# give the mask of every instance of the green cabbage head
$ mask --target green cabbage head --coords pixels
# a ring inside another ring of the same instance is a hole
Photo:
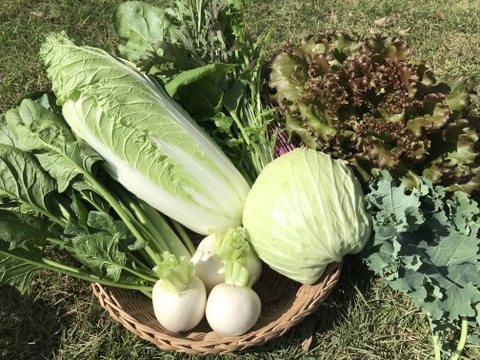
[[[342,261],[343,256],[350,253],[358,253],[365,245],[371,235],[371,220],[366,208],[366,204],[360,183],[355,176],[346,161],[333,159],[330,155],[306,148],[298,148],[279,157],[267,165],[256,180],[246,199],[243,221],[248,238],[259,257],[274,270],[289,278],[304,284],[314,284],[321,276],[329,263]]]

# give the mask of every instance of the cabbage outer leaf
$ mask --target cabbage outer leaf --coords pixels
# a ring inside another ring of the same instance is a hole
[[[268,164],[256,180],[246,200],[244,211],[244,225],[248,238],[259,257],[272,268],[287,277],[305,284],[312,284],[320,278],[328,264],[342,261],[343,256],[349,253],[358,253],[368,240],[371,230],[370,216],[365,209],[365,200],[359,183],[345,161],[332,159],[329,155],[305,148],[299,148],[281,156]]]

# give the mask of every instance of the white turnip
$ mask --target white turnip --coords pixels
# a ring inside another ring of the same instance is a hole
[[[169,331],[176,332],[188,331],[198,325],[204,316],[207,298],[204,283],[197,277],[192,275],[189,286],[185,290],[178,292],[167,289],[163,280],[158,280],[153,289],[152,296],[152,300],[155,316],[162,326]]]
[[[205,314],[207,295],[205,286],[200,278],[193,274],[194,263],[196,262],[201,254],[195,254],[190,260],[183,256],[178,259],[173,255],[167,252],[163,252],[163,261],[154,268],[160,279],[155,283],[152,293],[152,302],[155,315],[157,319],[164,328],[173,332],[178,332],[187,331],[197,326]]]
[[[219,284],[214,287],[208,296],[206,308],[206,318],[211,328],[220,335],[229,336],[238,336],[244,334],[256,324],[261,312],[261,301],[259,297],[251,287],[254,279],[246,268],[239,263],[230,261],[226,263],[225,279],[225,283]]]
[[[205,285],[208,294],[215,285],[225,282],[225,266],[228,261],[236,261],[241,263],[249,271],[255,282],[260,277],[262,269],[262,263],[249,244],[243,228],[239,227],[229,229],[224,235],[219,233],[212,234],[204,238],[196,249],[203,251],[203,257],[196,263],[194,273],[201,278]]]
[[[206,312],[206,317],[210,327],[220,335],[229,336],[237,336],[245,333],[254,326],[258,319],[261,311],[261,300],[251,288],[222,283],[214,287],[210,293],[207,301]]]
[[[215,250],[216,234],[211,234],[203,239],[197,247],[197,251],[203,251],[203,257],[195,264],[194,274],[200,278],[204,283],[208,294],[212,290],[215,285],[225,282],[225,262],[220,257]]]

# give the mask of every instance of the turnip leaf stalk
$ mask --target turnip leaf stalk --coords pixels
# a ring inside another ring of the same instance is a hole
[[[237,262],[246,268],[252,275],[255,281],[260,277],[262,269],[262,265],[261,261],[255,253],[247,239],[245,231],[241,226],[236,228],[231,228],[225,233],[217,232],[206,237],[198,244],[198,249],[203,251],[203,255],[195,266],[195,274],[201,278],[205,284],[208,293],[217,284],[225,282],[225,268],[227,263],[233,261]]]

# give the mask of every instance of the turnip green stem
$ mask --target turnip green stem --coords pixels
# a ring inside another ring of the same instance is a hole
[[[468,322],[467,318],[463,317],[462,316],[461,323],[461,329],[460,338],[458,342],[457,347],[454,353],[451,358],[451,360],[455,360],[459,359],[462,353],[466,343],[467,339]]]
[[[239,261],[243,265],[245,265],[249,251],[251,251],[250,245],[247,240],[245,230],[241,227],[227,229],[226,235],[217,234],[216,244],[216,251],[219,256],[225,261]]]
[[[154,226],[162,237],[167,246],[171,253],[175,254],[177,257],[184,256],[191,257],[195,250],[195,249],[188,236],[184,237],[183,241],[179,237],[173,230],[165,217],[156,210],[149,205],[143,201],[139,200],[139,204],[141,209],[142,209],[149,220],[150,224]],[[183,242],[187,240],[188,243]],[[182,228],[179,225],[178,228]]]
[[[182,292],[189,286],[193,273],[195,263],[200,260],[203,254],[202,252],[195,253],[192,258],[183,256],[178,258],[173,254],[164,251],[163,256],[163,261],[156,266],[153,270],[164,283],[166,289],[176,292]]]
[[[431,319],[429,318],[430,325],[432,333],[432,342],[434,350],[434,359],[437,360],[441,360],[441,352],[438,343],[438,337],[434,334],[433,329],[433,324]]]
[[[145,273],[122,265],[115,262],[115,266],[121,267],[125,271],[129,272],[137,277],[149,282],[155,283],[158,279]],[[47,238],[50,243],[59,245],[66,249],[71,254],[75,254],[75,248],[71,247],[66,243],[64,241],[52,238]],[[57,262],[53,262],[50,260],[44,258],[44,262],[50,264],[55,264],[58,268],[75,269],[71,267]],[[155,275],[154,274],[153,270],[148,269],[148,271],[151,275]]]
[[[128,207],[124,207],[132,204],[128,204],[123,205],[119,200],[122,200],[113,195],[108,191],[105,188],[102,184],[98,182],[88,173],[84,174],[90,182],[95,185],[98,192],[112,207],[131,231],[135,238],[145,241],[147,244],[144,249],[147,254],[146,258],[149,262],[151,266],[153,266],[162,260],[159,254],[159,249],[153,249],[150,245],[150,240],[156,245],[155,239],[146,231],[140,231],[142,230],[137,228],[140,223],[130,212]],[[124,191],[117,191],[117,196],[126,196],[126,190],[121,189]],[[115,187],[119,185],[111,185]],[[131,201],[131,198],[127,199]]]
[[[191,254],[195,254],[196,248],[192,241],[190,237],[187,233],[185,229],[181,224],[174,220],[171,220],[171,223],[180,238]]]
[[[81,280],[85,280],[89,282],[93,282],[108,286],[140,291],[144,293],[148,296],[149,292],[151,294],[152,287],[143,285],[137,285],[115,282],[103,279],[97,276],[77,268],[71,267],[67,265],[59,263],[49,259],[42,259],[41,262],[21,257],[11,253],[5,252],[0,250],[0,253],[7,255],[9,257],[18,259],[24,263],[32,265],[36,267],[70,276]]]
[[[234,285],[240,287],[246,287],[251,288],[255,280],[255,277],[251,275],[247,268],[246,268],[236,261],[227,261],[225,269],[225,284]]]

